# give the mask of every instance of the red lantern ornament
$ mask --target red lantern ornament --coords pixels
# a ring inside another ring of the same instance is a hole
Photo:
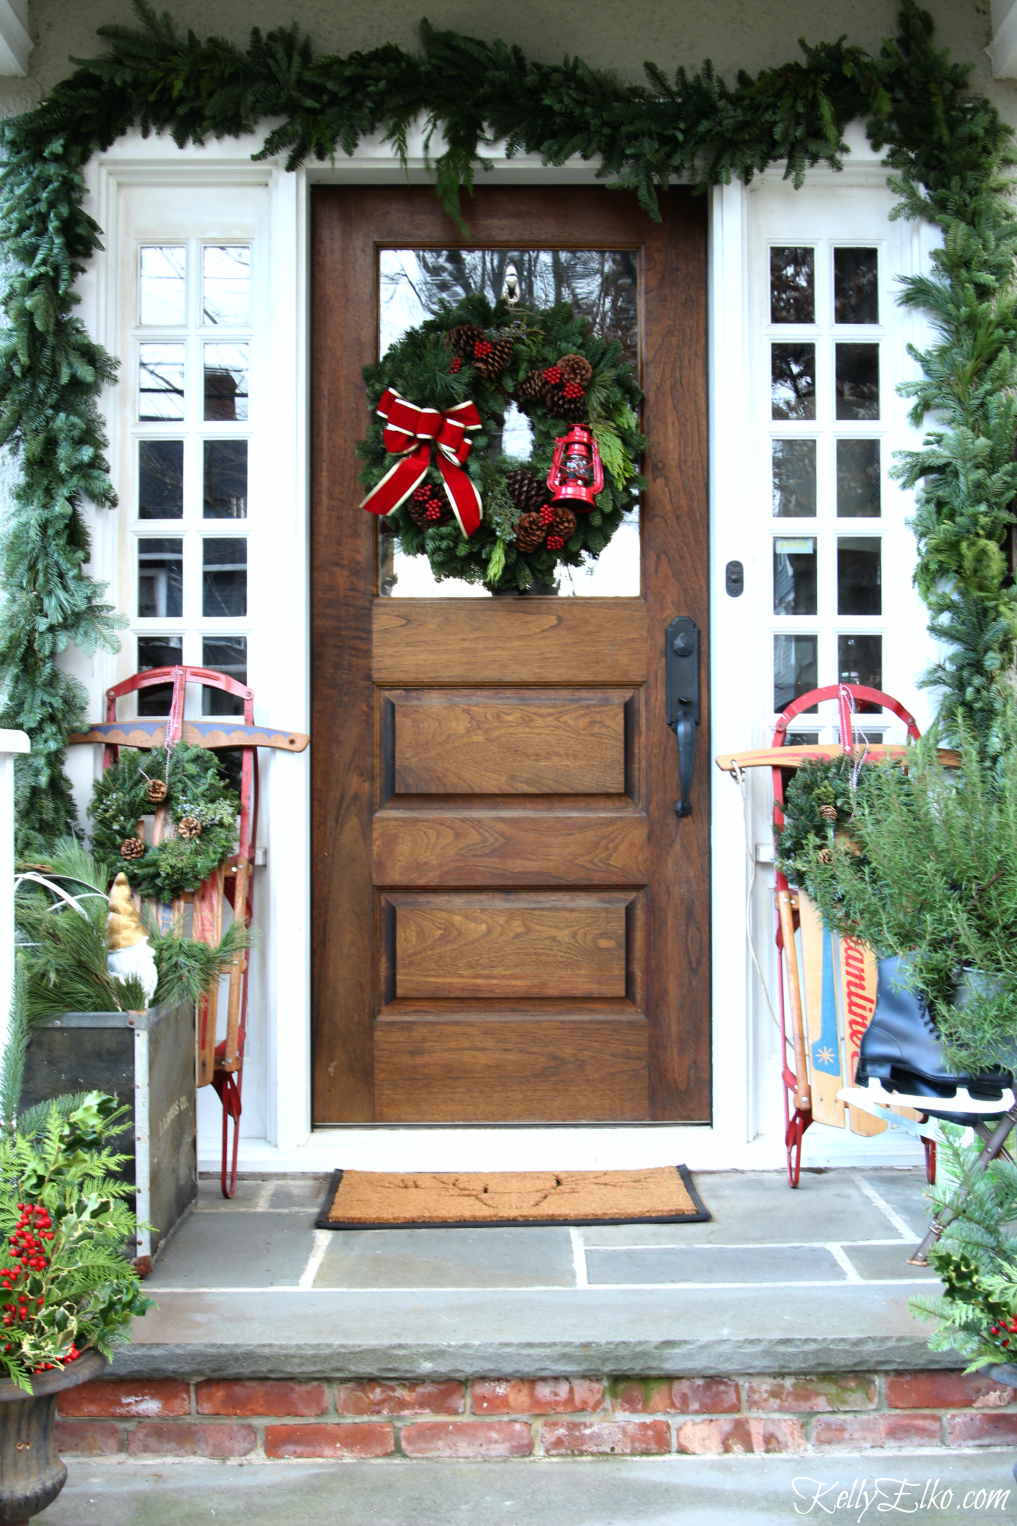
[[[565,435],[556,439],[552,466],[547,478],[547,486],[552,495],[552,503],[566,505],[579,512],[589,512],[594,506],[594,499],[604,486],[603,468],[597,443],[589,426],[581,422],[573,425]]]

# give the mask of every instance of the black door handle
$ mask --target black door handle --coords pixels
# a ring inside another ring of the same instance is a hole
[[[679,818],[689,817],[692,811],[690,796],[694,770],[696,731],[701,719],[699,650],[701,633],[693,620],[686,616],[678,616],[668,625],[665,652],[667,721],[678,740],[680,796],[674,807]]]

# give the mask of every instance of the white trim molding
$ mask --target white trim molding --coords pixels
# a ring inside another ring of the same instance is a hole
[[[0,76],[28,76],[28,57],[34,46],[34,42],[28,30],[27,0],[0,0]]]
[[[994,4],[992,10],[994,33],[991,41],[985,50],[991,60],[993,76],[997,79],[1017,79],[1017,0],[1012,0],[1008,5]]]

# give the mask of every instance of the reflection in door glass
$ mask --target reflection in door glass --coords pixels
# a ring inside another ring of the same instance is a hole
[[[638,372],[638,262],[635,250],[390,249],[379,252],[379,353],[384,353],[402,334],[436,314],[444,303],[454,304],[477,292],[493,302],[503,295],[507,268],[514,264],[518,276],[520,308],[544,308],[566,300],[589,321],[595,334],[620,342],[626,361]],[[560,595],[638,597],[640,590],[640,547],[639,516],[636,510],[623,521],[599,561],[579,569],[560,569]],[[379,592],[402,597],[490,597],[483,587],[453,580],[436,583],[425,557],[406,557],[395,545],[379,524]],[[501,438],[492,440],[491,452],[527,458],[531,439],[529,421],[511,404],[507,410]]]

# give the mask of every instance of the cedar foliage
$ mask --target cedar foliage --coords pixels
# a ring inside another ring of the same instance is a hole
[[[903,282],[902,300],[932,316],[940,339],[917,357],[925,375],[911,387],[914,420],[936,417],[921,450],[905,453],[899,469],[904,485],[922,484],[915,521],[920,556],[915,578],[948,654],[926,679],[941,692],[946,735],[966,725],[991,752],[997,750],[1000,695],[1017,637],[1017,615],[1002,550],[1017,484],[1011,453],[1014,435],[1014,224],[1008,194],[1012,134],[990,102],[968,95],[968,69],[935,49],[932,18],[912,0],[903,0],[899,35],[873,55],[843,42],[802,45],[802,58],[726,84],[707,63],[695,74],[645,65],[646,84],[628,84],[573,57],[553,66],[527,60],[519,49],[421,25],[418,54],[389,45],[344,56],[318,56],[296,26],[252,33],[248,47],[177,32],[168,14],[133,0],[139,28],[102,27],[107,53],[84,62],[34,111],[0,124],[0,235],[14,269],[3,304],[8,328],[0,338],[0,438],[20,454],[21,474],[0,560],[8,596],[0,642],[0,678],[6,698],[0,724],[26,727],[34,752],[18,763],[21,851],[70,831],[74,819],[61,747],[82,716],[84,690],[56,665],[67,644],[115,649],[118,620],[84,569],[90,554],[81,501],[114,506],[96,397],[115,377],[116,363],[89,339],[75,312],[74,284],[101,235],[83,209],[82,165],[130,128],[170,133],[178,145],[240,135],[273,118],[259,157],[286,153],[286,168],[347,153],[379,129],[403,156],[411,124],[420,117],[445,146],[434,164],[437,194],[455,219],[494,140],[560,165],[573,155],[599,162],[599,175],[612,187],[633,190],[650,216],[658,215],[658,192],[677,179],[702,189],[781,164],[796,186],[815,163],[839,165],[846,122],[864,117],[874,144],[887,149],[902,217],[926,217],[943,229],[945,244],[930,274]]]

